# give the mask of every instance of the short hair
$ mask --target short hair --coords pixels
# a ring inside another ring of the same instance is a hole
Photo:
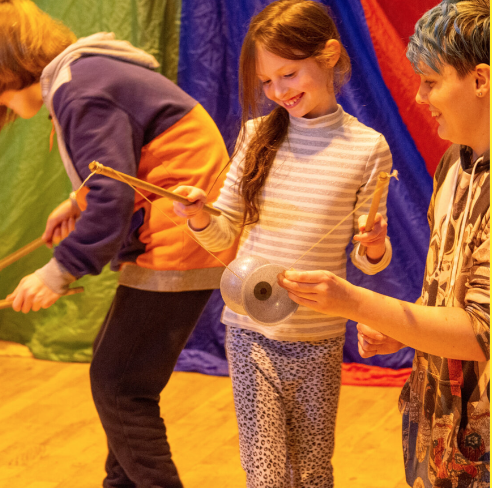
[[[0,0],[0,94],[6,90],[22,90],[39,81],[43,70],[54,58],[70,45],[76,41],[76,36],[65,26],[42,11],[31,0]],[[14,119],[15,115],[4,107],[0,107],[0,128]]]
[[[406,55],[416,72],[422,74],[419,65],[423,63],[438,73],[444,65],[449,65],[456,69],[459,77],[463,78],[479,64],[484,63],[490,66],[490,0],[444,0],[438,5],[425,13],[415,26],[415,32],[410,38]]]

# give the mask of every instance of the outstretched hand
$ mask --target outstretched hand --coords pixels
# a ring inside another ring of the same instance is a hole
[[[355,287],[348,282],[330,272],[322,270],[314,271],[296,271],[288,270],[283,273],[278,275],[278,282],[280,286],[287,290],[290,298],[295,302],[299,304],[329,315],[342,316],[346,317],[350,309],[355,303],[357,291],[357,287]]]
[[[398,341],[389,337],[362,323],[357,323],[358,337],[358,346],[359,354],[364,358],[368,358],[377,355],[385,355],[394,353],[406,346]]]
[[[6,297],[6,300],[13,301],[12,306],[13,310],[28,313],[30,310],[35,311],[39,311],[41,308],[46,309],[55,303],[62,295],[55,293],[49,288],[34,274],[31,274],[24,277],[13,292]]]

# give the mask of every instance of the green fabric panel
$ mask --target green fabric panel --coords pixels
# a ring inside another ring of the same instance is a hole
[[[45,107],[31,120],[20,119],[0,133],[0,166],[1,182],[0,203],[3,213],[0,223],[0,259],[8,255],[42,235],[48,215],[57,205],[68,197],[71,187],[59,156],[55,138],[53,150],[49,152],[49,136],[52,128]],[[62,298],[49,309],[26,314],[16,313],[11,310],[0,310],[0,339],[26,344],[37,358],[63,361],[84,362],[90,361],[92,354],[92,343],[109,308],[117,283],[117,274],[107,268],[98,276],[86,276],[72,286],[84,286],[85,293]],[[179,22],[181,11],[181,0],[129,1],[118,0],[70,1],[37,0],[37,5],[49,14],[65,23],[80,37],[103,31],[114,32],[118,39],[124,39],[154,55],[161,64],[161,72],[176,82],[179,47]],[[0,299],[13,290],[22,277],[44,265],[53,254],[50,249],[43,247],[0,271]]]

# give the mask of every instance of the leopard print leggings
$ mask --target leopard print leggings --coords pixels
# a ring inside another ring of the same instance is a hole
[[[234,393],[235,408],[238,422],[241,464],[246,473],[248,488],[270,487],[275,488],[333,488],[333,472],[331,460],[333,454],[335,424],[341,380],[342,351],[344,342],[344,336],[315,342],[293,342],[272,340],[259,333],[235,327],[228,327],[227,338],[227,352]]]

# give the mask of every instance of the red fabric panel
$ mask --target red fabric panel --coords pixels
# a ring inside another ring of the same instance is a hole
[[[371,366],[359,363],[342,363],[342,385],[363,386],[393,386],[402,387],[411,373],[411,368],[394,369],[375,366]]]
[[[433,175],[441,157],[450,144],[449,141],[443,141],[437,134],[437,123],[433,120],[427,107],[416,103],[415,98],[419,85],[419,77],[415,73],[405,54],[406,46],[381,7],[377,0],[361,0],[370,34],[384,81],[397,105],[401,116],[406,126],[426,164],[429,175]],[[403,2],[395,9],[393,0],[393,10],[405,11],[404,5],[412,2]],[[419,19],[412,20],[413,24]],[[388,5],[391,0],[387,0]]]
[[[408,43],[409,36],[413,34],[415,25],[416,23],[425,12],[440,3],[439,0],[401,0],[397,1],[393,0],[378,0],[379,5],[384,12],[389,21],[398,33],[405,45]]]

